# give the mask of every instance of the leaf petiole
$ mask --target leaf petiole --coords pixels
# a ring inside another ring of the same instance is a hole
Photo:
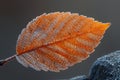
[[[7,63],[15,59],[17,57],[15,56],[19,56],[16,54],[12,56],[2,60],[0,60],[0,66],[2,66]]]

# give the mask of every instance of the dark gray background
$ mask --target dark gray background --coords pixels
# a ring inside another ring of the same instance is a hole
[[[16,41],[18,36],[23,28],[27,26],[25,25],[30,21],[37,16],[43,14],[41,13],[46,13],[58,11],[67,11],[74,12],[85,15],[90,17],[94,17],[97,20],[104,22],[111,22],[112,24],[110,28],[107,31],[100,45],[97,47],[95,52],[86,60],[81,63],[75,65],[64,71],[62,71],[58,73],[50,72],[46,72],[42,71],[38,72],[32,69],[23,67],[23,66],[16,61],[11,62],[6,65],[2,67],[0,67],[0,80],[46,80],[56,79],[67,78],[73,77],[79,75],[84,74],[88,75],[88,72],[90,67],[95,60],[99,57],[108,53],[119,49],[120,47],[120,22],[120,0],[0,0],[0,59],[2,59],[10,56],[16,53],[15,49],[16,45]]]

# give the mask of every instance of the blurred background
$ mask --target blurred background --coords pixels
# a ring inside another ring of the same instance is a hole
[[[16,43],[18,36],[23,28],[26,27],[27,23],[37,16],[42,15],[40,14],[58,11],[64,12],[62,11],[69,11],[75,13],[77,13],[88,16],[89,17],[93,17],[97,20],[104,22],[111,22],[112,24],[110,28],[107,31],[103,39],[102,40],[101,44],[97,47],[95,52],[86,60],[81,63],[75,65],[66,70],[62,71],[58,73],[52,72],[47,72],[41,71],[39,72],[34,70],[30,68],[26,68],[24,67],[15,60],[2,67],[0,67],[0,80],[9,80],[7,79],[14,80],[51,80],[60,79],[69,78],[80,75],[89,75],[89,71],[90,67],[95,60],[99,57],[114,51],[120,49],[120,4],[120,0],[0,0],[0,59],[2,59],[10,56],[17,53],[16,52],[15,47],[16,49]]]

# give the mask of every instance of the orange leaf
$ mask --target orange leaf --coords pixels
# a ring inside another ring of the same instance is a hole
[[[47,70],[58,72],[58,71],[67,69],[68,67],[80,62],[83,60],[84,60],[89,57],[89,56],[94,50],[100,42],[105,31],[110,25],[110,23],[104,23],[96,21],[92,18],[89,18],[85,16],[76,14],[77,13],[63,12],[53,12],[55,13],[44,14],[40,16],[39,16],[28,24],[26,28],[24,29],[23,30],[20,35],[17,42],[16,49],[18,55],[20,55],[16,57],[18,61],[22,64],[27,67],[31,67],[38,71],[40,70],[49,71]]]

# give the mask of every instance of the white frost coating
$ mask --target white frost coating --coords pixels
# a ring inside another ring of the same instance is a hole
[[[29,52],[21,55],[20,56],[16,56],[16,58],[20,64],[21,62],[21,64],[26,67],[30,67],[38,71],[42,70],[47,71],[49,71],[47,70],[58,72],[56,71],[67,69],[69,65],[70,66],[76,63],[76,62],[80,62],[85,58],[80,57],[81,55],[80,56],[72,54],[72,51],[66,50],[64,49],[67,48],[72,49],[74,53],[75,52],[81,53],[80,52],[87,54],[86,55],[90,53],[91,49],[89,50],[83,48],[79,46],[74,44],[75,43],[67,42],[63,43],[63,45],[51,44],[49,46],[49,42],[51,42],[53,40],[59,41],[59,39],[56,39],[60,37],[60,40],[65,35],[70,33],[71,31],[75,32],[79,31],[82,26],[87,22],[85,17],[85,20],[83,16],[83,19],[73,17],[69,16],[65,16],[65,19],[63,19],[62,23],[61,20],[63,16],[63,15],[61,16],[59,15],[54,18],[52,22],[50,22],[49,27],[47,23],[46,26],[43,24],[36,26],[38,25],[34,24],[35,28],[33,26],[33,30],[31,25],[31,29],[29,32],[30,25],[35,21],[39,20],[40,17],[38,17],[29,23],[26,28],[22,31],[21,35],[18,39],[18,40],[20,43],[20,45],[18,45],[18,49],[21,48],[26,49],[26,53],[27,51],[27,49],[25,48],[29,48],[29,43],[34,42],[34,40],[36,44],[31,45],[34,47],[35,46],[34,51]],[[90,47],[94,48],[99,40],[101,39],[101,36],[92,33],[88,33],[87,38],[91,38],[93,41],[89,42],[89,39],[88,41],[80,38],[73,38],[79,43],[77,44],[83,43],[80,45],[85,44],[86,47],[90,46]],[[63,30],[62,34],[60,36],[56,37],[61,30],[64,26],[65,24],[67,25]],[[44,22],[48,23],[49,21],[50,20],[44,19]],[[38,51],[38,49],[39,45],[41,48],[39,48],[40,51]],[[44,16],[47,16],[51,14],[48,14]],[[38,44],[37,48],[35,45]],[[69,22],[66,24],[67,20]],[[70,13],[69,13],[70,15],[72,14]],[[43,54],[40,53],[43,52]],[[60,19],[60,24],[59,22]],[[47,28],[42,28],[45,27]],[[48,44],[47,46],[45,45]],[[43,44],[43,47],[40,46],[42,46]],[[95,42],[96,40],[96,44]],[[27,45],[28,47],[26,47]],[[36,48],[37,50],[35,50]]]
[[[50,46],[50,48],[52,48],[56,50],[61,52],[63,54],[70,55],[72,54],[69,54],[66,50],[62,48],[57,45],[53,45],[55,46]],[[70,65],[71,65],[69,61],[67,64]],[[68,61],[67,58],[66,60]]]
[[[100,43],[99,39],[100,41],[103,37],[104,36],[99,36],[91,33],[90,32],[87,36],[92,39],[96,41],[97,39],[97,43],[94,44],[94,48],[95,47],[100,44]],[[98,41],[99,41],[99,42],[98,43]]]
[[[39,42],[42,38],[43,39],[48,36],[47,35],[42,29],[37,29],[37,31],[36,29],[31,37],[31,41],[37,39]]]
[[[70,16],[68,16],[65,20],[61,22],[61,23],[54,31],[51,36],[50,40],[48,42],[54,39],[54,38],[57,34],[57,32],[58,34],[63,27],[64,27],[65,23],[69,20]],[[70,13],[69,12],[69,14],[70,14]]]
[[[99,36],[92,33],[88,33],[87,36],[92,39],[95,40],[96,40],[100,37]]]
[[[46,32],[47,33],[49,33],[53,28],[58,21],[58,20],[60,16],[58,16],[58,17],[53,20],[53,21],[50,25]]]
[[[58,55],[51,51],[43,48],[41,48],[41,52],[42,50],[45,54],[46,52],[46,56],[48,54],[57,59],[61,59],[60,56],[61,55]],[[54,66],[56,66],[58,69],[62,67],[62,65],[54,61],[53,60]],[[56,64],[60,66],[58,68],[56,65]]]
[[[50,70],[51,71],[59,72],[59,70],[64,70],[68,68],[67,66],[63,68],[62,67],[60,64],[53,62],[50,61],[50,60],[43,57],[39,55],[39,54],[32,51],[33,52],[26,53],[19,56],[16,56],[17,61],[22,64],[22,65],[26,67],[30,67],[38,71],[42,70],[46,71]],[[47,66],[39,61],[41,58],[42,60],[43,61],[48,63],[48,66]],[[52,65],[53,65],[57,67],[57,69],[53,70],[55,69],[52,69],[48,68]],[[68,64],[66,65],[70,65],[69,64],[67,61]],[[63,58],[62,56],[61,58]],[[66,63],[66,60],[65,61]]]
[[[28,65],[36,70],[40,71],[41,69],[40,65],[39,67],[36,61],[33,56],[30,55],[30,53],[28,54],[23,55],[28,62],[30,62],[30,65]]]
[[[21,62],[21,64],[26,67],[30,67],[38,71],[42,70],[41,69],[45,71],[48,71],[48,68],[46,67],[47,66],[39,62],[39,57],[37,53],[31,52],[33,53],[29,52],[31,53],[27,53],[19,56],[16,56],[16,58],[20,64]]]
[[[70,48],[77,51],[77,52],[81,52],[86,54],[87,53],[88,53],[85,49],[78,47],[77,46],[72,44],[68,42],[65,42],[65,45]]]
[[[39,32],[37,31],[37,33],[35,32],[34,34],[36,35],[37,34],[38,35],[39,34],[39,36],[37,37],[37,40],[39,40],[40,41],[41,39],[45,39],[46,37],[48,37],[49,34],[48,34],[53,28],[58,21],[59,17],[55,18],[52,23],[50,24],[49,28],[45,31],[42,30]],[[37,33],[39,33],[37,34]],[[47,42],[47,41],[46,41]],[[47,43],[46,44],[47,44]]]
[[[69,65],[69,63],[67,59],[63,56],[59,54],[55,53],[57,55],[61,58]],[[48,46],[48,48],[50,48],[54,50],[55,50],[59,51],[57,50],[59,49],[54,46]]]
[[[27,67],[30,65],[26,64],[26,61],[21,57],[23,56],[16,56],[17,61],[25,67]]]
[[[46,15],[46,13],[44,13],[40,16],[37,16],[37,17],[28,23],[26,29],[29,29],[30,25],[36,21],[37,19],[41,18],[41,17]],[[22,32],[21,31],[21,33],[22,33]]]
[[[21,60],[20,63],[24,66],[25,65],[29,65],[26,67],[30,67],[36,69],[34,70],[38,70],[38,68],[31,63],[24,55],[19,56],[17,57],[22,59]],[[25,62],[25,64],[22,63]],[[27,54],[27,53],[26,52],[26,54]]]
[[[89,42],[85,40],[78,37],[77,36],[76,40],[81,43],[87,46],[93,47],[93,45],[94,47],[96,43],[93,42]]]
[[[39,38],[37,37],[43,33],[43,32],[40,28],[38,29],[36,29],[33,33],[31,37],[31,41],[32,40],[35,38]]]
[[[43,39],[48,36],[47,35],[47,34],[43,32],[42,35],[37,38],[39,40]]]
[[[73,26],[77,20],[79,18],[75,18],[70,21],[69,22],[69,23],[65,29],[64,30],[64,34],[63,35],[67,33],[71,33],[70,32],[73,27],[75,27],[73,30],[77,31],[75,30],[76,26]]]
[[[61,61],[63,62],[61,63],[65,64],[65,67],[64,67],[60,64],[56,63],[55,66],[58,66],[56,67],[60,70],[64,70],[64,68],[66,68],[69,64],[68,60],[67,59],[56,52],[51,50],[46,50],[48,53],[49,54],[52,56],[53,56]],[[48,46],[49,48],[51,47],[49,46]],[[54,48],[53,49],[54,51]]]
[[[81,53],[87,54],[88,52],[85,50],[76,46],[76,45],[74,45],[68,42],[65,42],[65,46],[66,46],[71,49],[73,50],[76,51],[81,54]],[[80,56],[75,56],[77,58],[78,62],[81,62],[84,58]],[[80,53],[80,52],[82,52]],[[74,55],[73,56],[74,56]]]
[[[24,61],[26,65],[29,65],[27,66],[33,68],[38,71],[39,70],[35,65],[34,67],[34,63],[33,65],[31,61],[27,59],[29,57],[27,56],[26,58],[26,55],[19,56],[21,57],[21,62]],[[27,54],[27,53],[26,52],[26,54]]]
[[[35,62],[35,65],[42,69],[42,70],[47,71],[49,69],[46,67],[47,66],[41,63],[40,64],[40,60],[39,62],[40,58],[39,54],[34,52],[33,50],[32,53],[31,52],[29,56],[31,56],[31,59],[32,57]]]
[[[61,52],[63,54],[70,55],[72,54],[70,54],[65,50],[57,45],[53,45],[55,46],[50,46],[50,48],[54,49]],[[67,65],[70,66],[74,65],[72,64],[64,57],[64,60],[65,58],[67,62],[68,61]]]
[[[81,16],[82,18],[81,19],[79,18],[77,19],[81,22],[75,21],[79,24],[75,26],[75,31],[77,32],[78,31],[79,32],[83,25],[86,24],[85,21],[86,20],[85,16]]]

